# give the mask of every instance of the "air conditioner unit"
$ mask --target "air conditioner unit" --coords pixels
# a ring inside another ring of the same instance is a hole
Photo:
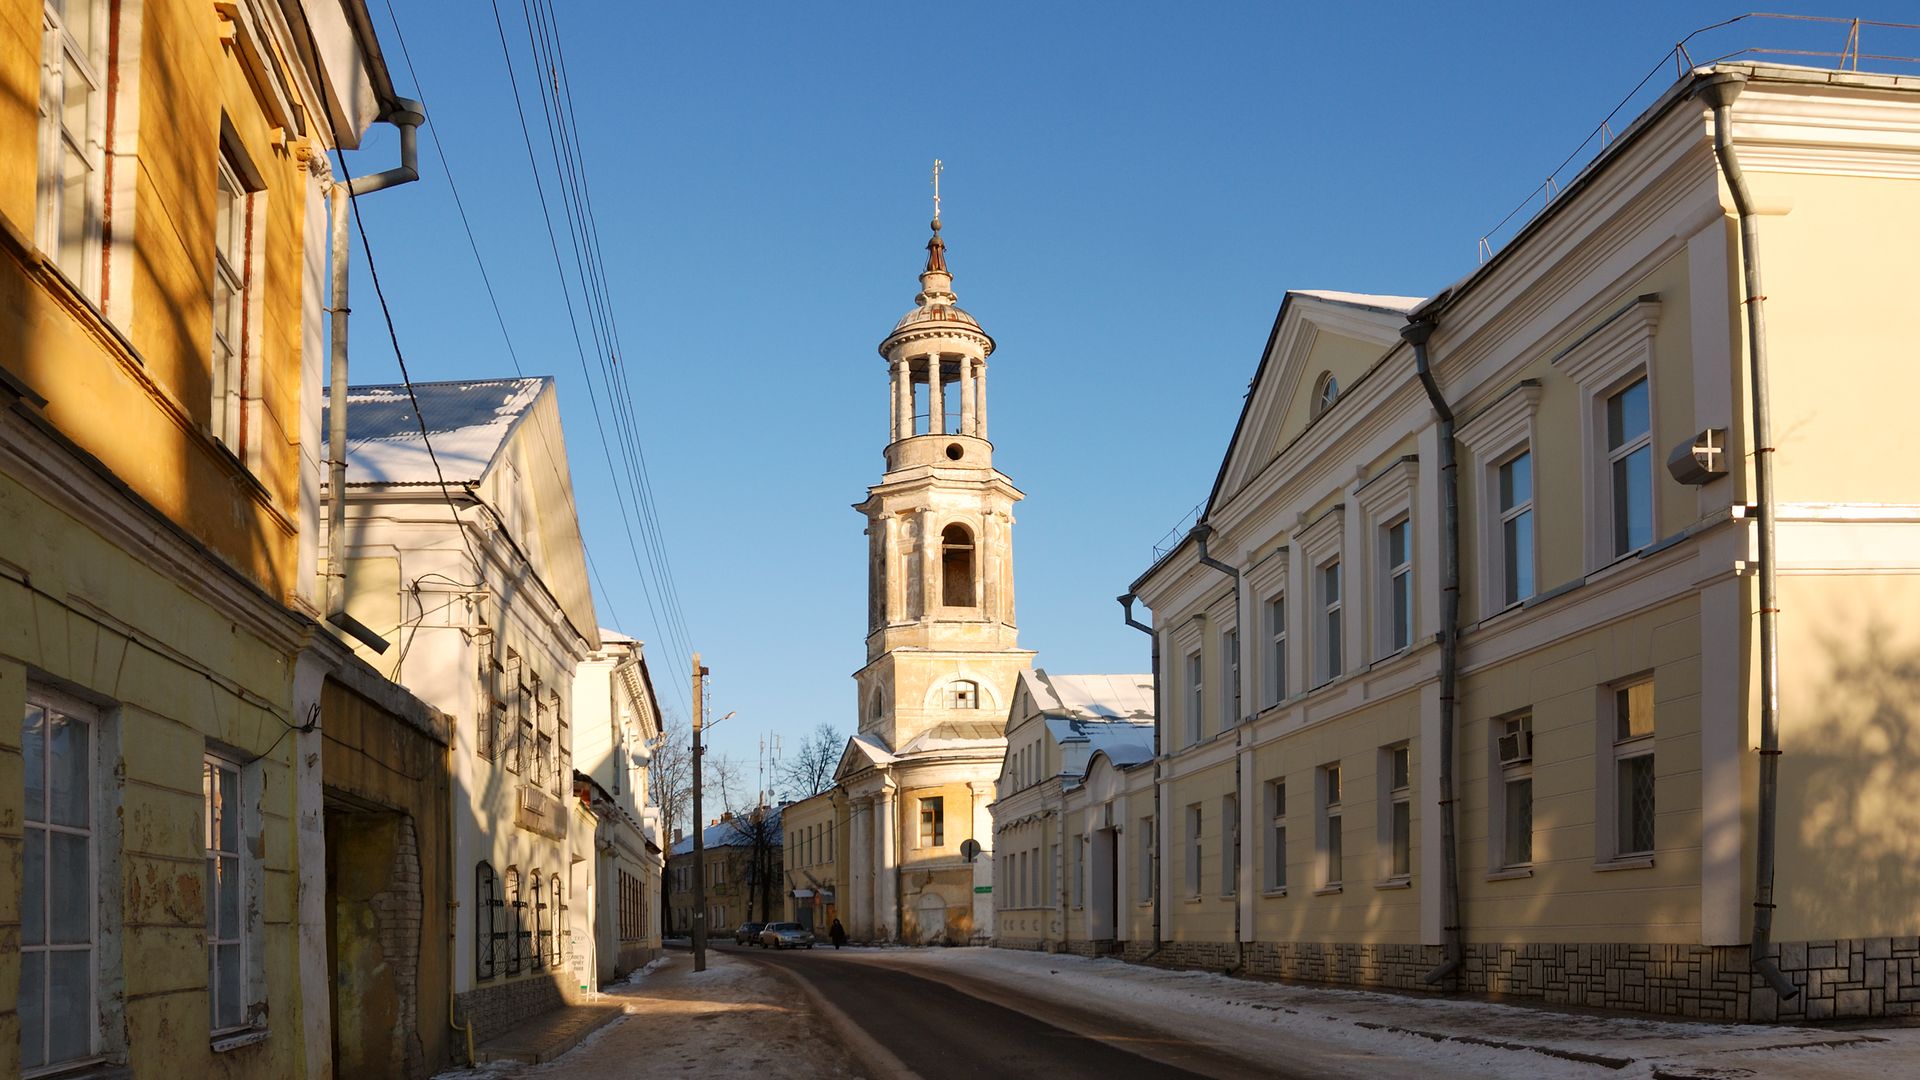
[[[1529,717],[1517,717],[1504,720],[1504,730],[1498,741],[1499,756],[1502,765],[1510,765],[1530,761],[1532,756],[1532,735]]]

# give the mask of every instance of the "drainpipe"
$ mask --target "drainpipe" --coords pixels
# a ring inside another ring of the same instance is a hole
[[[1770,955],[1774,901],[1779,746],[1778,659],[1774,486],[1767,349],[1756,219],[1751,194],[1732,144],[1731,106],[1746,82],[1744,75],[1723,72],[1704,79],[1699,92],[1713,111],[1715,152],[1728,185],[1739,218],[1749,345],[1748,353],[1758,530],[1757,546],[1761,688],[1756,873],[1750,960],[1782,1000],[1792,1000],[1799,990],[1785,978]]]
[[[1234,594],[1234,629],[1236,650],[1240,647],[1244,631],[1241,614],[1241,575],[1239,569],[1210,555],[1207,547],[1214,528],[1203,520],[1193,528],[1192,533],[1197,543],[1198,562],[1232,579]],[[1244,965],[1243,946],[1243,930],[1240,914],[1238,871],[1236,867],[1234,924],[1235,922],[1236,970]],[[1237,751],[1234,757],[1234,790],[1236,815],[1241,814],[1244,807],[1240,756]],[[1238,729],[1243,719],[1239,714],[1231,718],[1236,731],[1236,752],[1241,734]],[[1241,659],[1237,656],[1232,658],[1234,670],[1239,671]],[[1231,697],[1233,687],[1223,686],[1223,691]],[[1237,834],[1241,824],[1237,821],[1232,825]],[[1241,842],[1244,848],[1245,838],[1241,836]],[[1225,833],[1223,822],[1223,842]]]
[[[1442,913],[1445,960],[1423,976],[1423,983],[1435,984],[1457,973],[1464,965],[1463,919],[1461,910],[1454,777],[1458,685],[1460,605],[1460,553],[1457,454],[1454,413],[1441,392],[1430,367],[1427,345],[1436,324],[1430,315],[1414,319],[1401,329],[1401,337],[1413,347],[1417,375],[1438,419],[1438,447],[1442,505],[1442,595],[1439,742],[1439,807],[1442,857]]]
[[[346,494],[345,490],[347,421],[349,290],[349,215],[354,197],[417,181],[417,127],[425,121],[423,103],[396,97],[382,121],[395,125],[400,131],[401,164],[397,167],[366,176],[336,181],[331,192],[331,356],[327,453],[329,472],[328,542],[325,596],[327,621],[378,653],[384,653],[390,644],[346,612],[344,559]]]
[[[1151,666],[1155,720],[1153,749],[1154,765],[1153,803],[1155,811],[1153,828],[1158,829],[1161,824],[1161,728],[1165,720],[1161,709],[1160,641],[1152,626],[1134,619],[1132,606],[1136,598],[1135,593],[1129,592],[1116,597],[1122,606],[1126,625],[1147,634],[1151,643]],[[1156,955],[1162,945],[1162,904],[1158,895],[1153,895],[1152,924],[1152,949],[1148,956]],[[1154,882],[1158,882],[1158,866],[1148,868]],[[1149,847],[1157,856],[1158,846],[1157,842]],[[1116,861],[1121,857],[1121,852],[1115,851]]]

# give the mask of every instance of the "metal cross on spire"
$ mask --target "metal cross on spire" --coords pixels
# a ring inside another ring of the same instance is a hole
[[[940,217],[940,209],[941,201],[939,189],[940,175],[943,170],[941,159],[936,159],[933,164],[931,172],[933,191],[934,220],[938,221]]]

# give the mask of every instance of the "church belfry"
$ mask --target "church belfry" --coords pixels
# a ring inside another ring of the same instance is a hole
[[[956,301],[939,216],[936,162],[935,215],[914,305],[878,346],[888,374],[888,426],[883,474],[855,509],[865,516],[869,570],[867,661],[855,674],[858,723],[835,776],[848,810],[847,886],[842,915],[856,940],[961,941],[992,932],[992,823],[988,811],[1005,752],[1005,725],[1019,674],[1030,667],[1033,653],[1018,647],[1014,610],[1011,507],[1024,496],[993,464],[987,425],[986,368],[996,343]],[[978,843],[970,859],[963,845]]]

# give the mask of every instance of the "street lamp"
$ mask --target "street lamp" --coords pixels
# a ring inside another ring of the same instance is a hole
[[[706,941],[707,937],[702,786],[703,733],[705,729],[731,718],[735,714],[732,710],[711,725],[703,725],[703,709],[704,679],[710,670],[701,665],[698,652],[693,655],[692,747],[693,843],[695,887],[692,940],[695,972],[706,971]]]

